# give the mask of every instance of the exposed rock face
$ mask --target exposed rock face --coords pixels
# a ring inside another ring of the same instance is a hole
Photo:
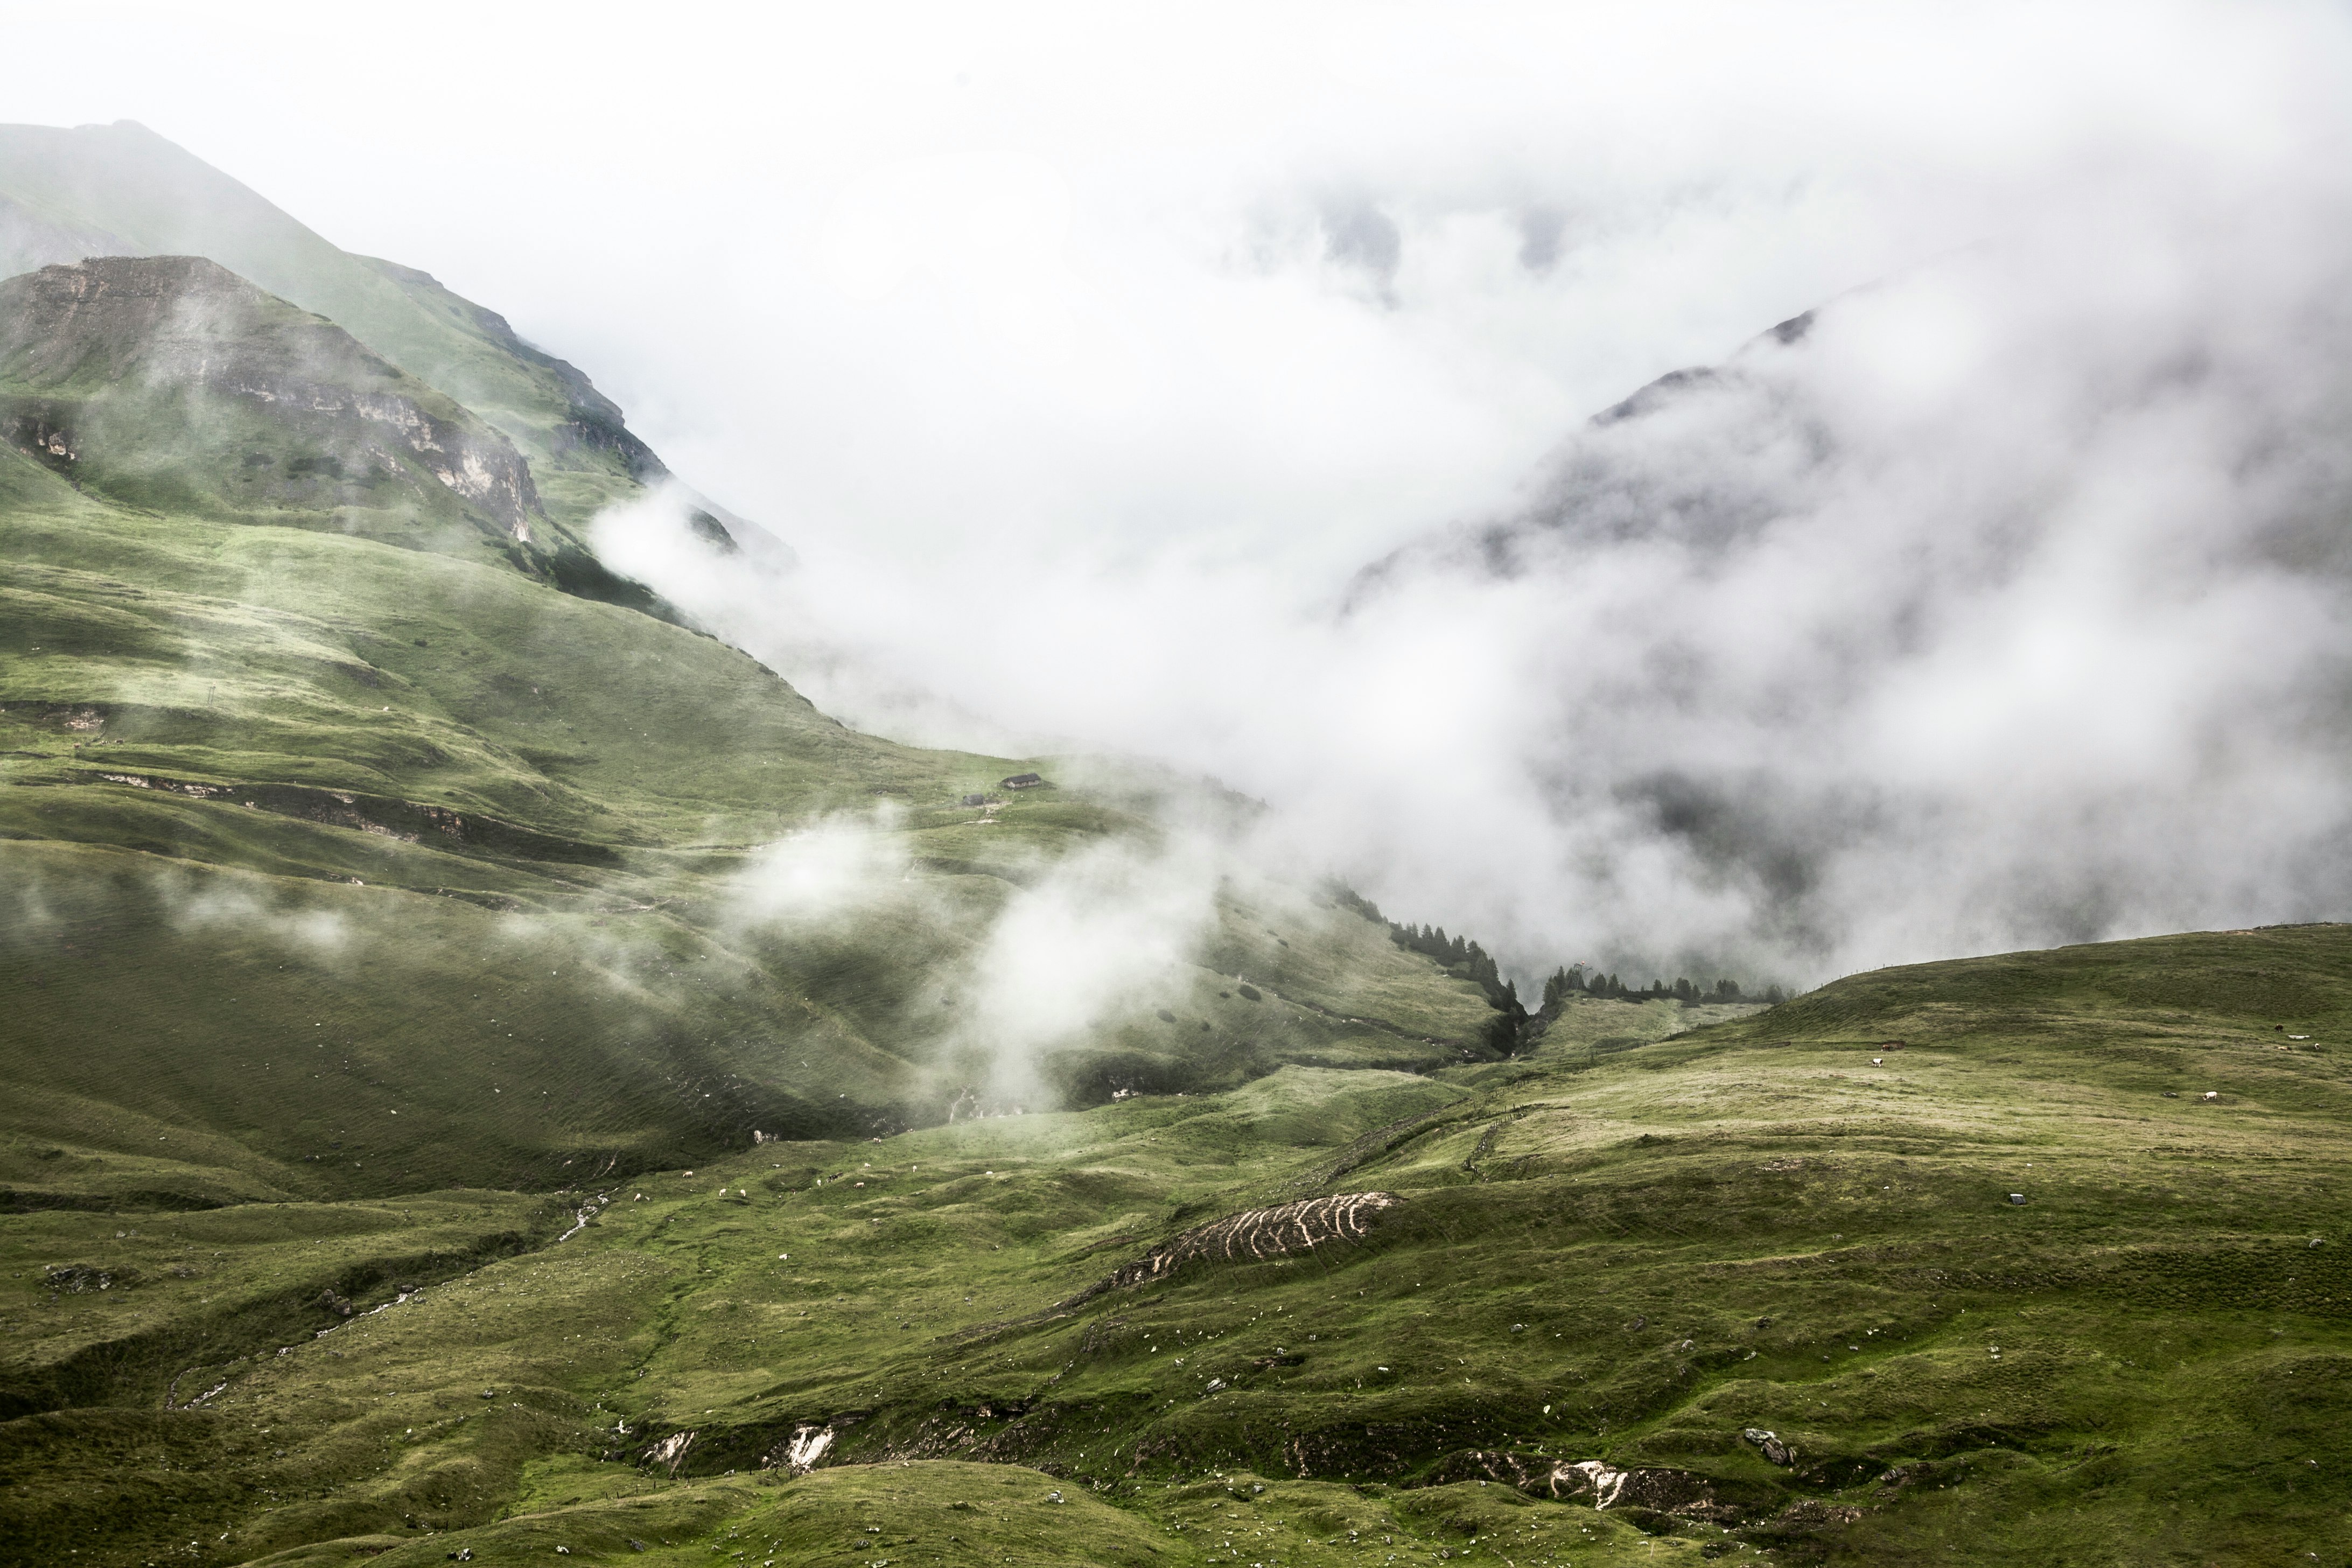
[[[138,442],[163,443],[203,417],[207,399],[221,399],[281,423],[312,447],[280,467],[268,455],[257,465],[283,494],[289,481],[318,477],[368,482],[404,475],[435,482],[516,540],[528,542],[542,510],[528,466],[510,442],[454,401],[371,353],[340,327],[277,299],[208,259],[187,257],[109,257],[47,268],[0,283],[0,388],[8,438],[58,466],[88,470],[96,458],[133,464]],[[140,418],[109,419],[109,404],[135,403]],[[187,458],[218,465],[224,454],[195,443]],[[157,405],[171,404],[173,416],[157,418]]]
[[[795,1427],[792,1436],[765,1458],[766,1468],[782,1467],[796,1474],[804,1474],[818,1465],[835,1440],[835,1434],[828,1426],[804,1424]]]
[[[446,318],[460,321],[518,363],[537,372],[544,385],[560,396],[563,416],[544,426],[542,433],[549,452],[559,458],[578,450],[606,452],[617,457],[626,472],[644,484],[669,478],[669,469],[644,442],[625,427],[624,412],[576,367],[521,340],[503,316],[451,292],[428,273],[379,258],[359,258],[361,264],[401,286],[438,321]],[[465,378],[444,379],[457,365],[437,372],[432,365],[418,365],[418,373],[464,398],[473,408],[485,406],[477,397],[492,389],[468,387]]]
[[[1333,1242],[1360,1243],[1377,1213],[1404,1201],[1394,1194],[1376,1192],[1339,1194],[1238,1214],[1181,1233],[1142,1257],[1120,1267],[1094,1289],[1127,1289],[1170,1276],[1186,1264],[1197,1260],[1234,1261],[1263,1259]]]
[[[1253,1261],[1334,1243],[1359,1243],[1367,1236],[1373,1215],[1405,1201],[1395,1194],[1373,1192],[1339,1194],[1241,1213],[1182,1232],[1070,1297],[1026,1316],[962,1330],[948,1338],[964,1342],[1065,1317],[1108,1291],[1130,1289],[1172,1277],[1186,1265],[1197,1261]]]
[[[687,1430],[675,1433],[650,1445],[640,1458],[640,1464],[649,1467],[659,1464],[674,1476],[684,1462],[697,1437],[696,1431]]]
[[[1600,1460],[1571,1461],[1509,1452],[1472,1451],[1457,1455],[1440,1466],[1433,1483],[1482,1477],[1513,1487],[1533,1497],[1585,1502],[1598,1510],[1627,1508],[1728,1525],[1752,1516],[1771,1500],[1769,1493],[1730,1486],[1716,1479],[1680,1469],[1648,1467],[1622,1468]]]

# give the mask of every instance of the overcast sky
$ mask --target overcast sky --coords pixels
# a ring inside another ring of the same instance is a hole
[[[1863,960],[2265,912],[2239,883],[2117,905],[2104,925],[2035,925],[1995,901],[1951,922],[1854,902],[1790,938],[1766,889],[1668,865],[1635,892],[1590,880],[1592,824],[1638,839],[1637,782],[1603,769],[1577,787],[1612,804],[1596,818],[1528,783],[1559,776],[1563,693],[1580,678],[1555,657],[1598,624],[1561,595],[1455,584],[1339,636],[1328,615],[1355,569],[1429,530],[1509,512],[1582,418],[1668,369],[1724,360],[1760,330],[1811,307],[2000,254],[2016,310],[1883,312],[1877,360],[1979,378],[1951,406],[1983,411],[2022,376],[2046,408],[2091,406],[2102,377],[2147,368],[2096,335],[2156,331],[2246,292],[2279,298],[2245,363],[2289,367],[2305,306],[2336,288],[2352,33],[2338,5],[2104,5],[500,7],[98,7],[75,15],[69,47],[18,58],[0,116],[50,124],[134,118],[257,189],[340,245],[426,268],[590,373],[683,476],[793,542],[809,565],[795,587],[725,602],[735,630],[853,720],[926,738],[1124,747],[1202,768],[1316,816],[1357,849],[1350,872],[1415,910],[1482,928],[1523,964],[1596,950],[1718,954],[1808,978]],[[1907,828],[1917,864],[2031,856],[2011,819],[1947,840]],[[1690,745],[1750,773],[1854,737],[1774,730],[1727,759],[1717,725]],[[1925,429],[1873,450],[1895,497],[1919,498]],[[1655,738],[1579,731],[1577,743],[1640,750],[1645,779],[1691,761]],[[2020,455],[1997,423],[1970,416],[1969,460],[2005,471]],[[55,37],[54,8],[0,5],[6,37]],[[2267,266],[2262,246],[2311,251],[2308,268]],[[1966,534],[1991,514],[1915,510]],[[1311,725],[1267,721],[1281,698],[1315,710]],[[1909,788],[1893,764],[1864,770],[1868,789]],[[1999,668],[1937,646],[1933,668]]]
[[[839,537],[899,558],[1036,539],[1098,552],[1195,546],[1330,570],[1502,498],[1570,422],[1667,368],[1717,358],[1772,321],[2001,228],[2105,166],[2146,170],[2179,158],[2258,167],[2305,139],[2345,79],[2342,14],[2316,6],[2185,5],[2126,5],[871,6],[95,6],[77,15],[73,46],[9,72],[6,117],[49,123],[134,118],[253,185],[341,245],[426,268],[590,371],[671,461],[718,498],[791,535]],[[52,9],[0,5],[17,40],[47,34]]]

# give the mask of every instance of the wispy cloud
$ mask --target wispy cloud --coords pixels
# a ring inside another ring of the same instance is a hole
[[[1528,969],[1567,956],[1709,963],[1790,978],[1960,949],[2341,910],[2342,441],[2352,23],[2332,5],[2158,5],[1412,9],[1194,7],[1179,25],[1094,7],[1035,18],[863,13],[610,38],[467,16],[483,53],[541,61],[510,92],[436,102],[389,159],[343,103],[426,80],[445,26],[293,30],[268,63],[269,116],[220,86],[251,67],[203,22],[147,21],[106,37],[99,86],[61,70],[23,84],[17,112],[60,121],[134,113],[250,179],[343,243],[428,267],[598,375],[679,473],[793,544],[796,572],[716,562],[656,515],[611,532],[614,554],[856,722],[922,739],[1122,750],[1209,772],[1275,805],[1288,840],[1403,911],[1472,929]],[[1644,418],[1583,431],[1582,417],[1675,365],[1724,363],[1754,331],[1828,301],[1814,335]],[[1361,584],[1353,570],[1448,522],[1465,531]]]
[[[1143,564],[1065,554],[962,561],[953,584],[884,571],[820,541],[796,575],[713,577],[675,537],[612,535],[617,554],[855,718],[933,741],[972,739],[969,712],[1018,734],[1130,751],[1202,768],[1274,804],[1286,832],[1392,904],[1488,932],[1526,968],[1570,955],[1806,979],[1869,963],[2166,929],[2340,914],[2352,797],[2338,784],[2351,732],[2336,721],[2352,594],[2331,530],[2352,497],[2343,449],[2352,194],[2334,173],[2297,166],[2256,192],[2213,174],[2020,212],[2007,232],[1831,300],[1804,330],[1767,337],[1567,437],[1515,500],[1398,552],[1324,596],[1276,565],[1167,550]]]

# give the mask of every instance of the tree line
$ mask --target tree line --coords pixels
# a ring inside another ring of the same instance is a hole
[[[1587,969],[1582,963],[1559,966],[1545,982],[1538,1008],[1531,1015],[1521,1001],[1515,982],[1502,974],[1496,960],[1477,942],[1448,933],[1441,927],[1389,921],[1372,902],[1342,885],[1333,884],[1329,890],[1337,901],[1385,926],[1396,945],[1432,958],[1454,975],[1477,984],[1498,1016],[1486,1027],[1487,1042],[1507,1055],[1517,1049],[1531,1026],[1555,1018],[1570,1000],[1579,997],[1633,1001],[1672,1000],[1686,1004],[1727,1003],[1754,1000],[1775,1005],[1788,998],[1780,985],[1769,985],[1760,997],[1750,997],[1734,979],[1718,978],[1711,989],[1681,976],[1670,983],[1654,978],[1645,988],[1630,987],[1616,973]]]
[[[1711,990],[1681,976],[1670,984],[1654,978],[1646,988],[1631,988],[1614,973],[1589,972],[1580,964],[1560,966],[1545,983],[1538,1016],[1555,1017],[1566,1002],[1579,996],[1632,1001],[1673,1000],[1684,1003],[1734,1003],[1750,999],[1735,980],[1719,978]],[[1773,1005],[1787,999],[1780,985],[1771,984],[1758,1000]]]

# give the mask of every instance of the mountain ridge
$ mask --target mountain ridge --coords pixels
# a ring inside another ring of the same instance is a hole
[[[548,512],[560,526],[577,534],[605,507],[644,494],[649,484],[676,484],[665,465],[626,426],[623,412],[575,366],[523,341],[499,315],[452,293],[422,269],[343,251],[247,187],[135,121],[70,128],[0,124],[0,277],[120,248],[124,253],[202,255],[297,306],[334,321],[380,356],[456,399],[517,444],[530,461]],[[688,504],[739,534],[758,528],[697,495]]]
[[[1057,1568],[1322,1568],[1422,1560],[1685,1568],[1731,1558],[1811,1565],[2285,1561],[2352,1553],[2337,1437],[2351,1412],[2352,926],[2211,932],[1871,971],[1777,1006],[1551,992],[1532,1031],[1482,948],[1288,876],[1252,804],[1162,772],[911,748],[841,726],[739,648],[517,567],[512,536],[434,549],[336,526],[341,476],[310,467],[277,518],[189,500],[204,483],[333,457],[335,399],[395,395],[487,443],[506,428],[344,328],[210,258],[69,261],[0,284],[0,301],[56,295],[0,322],[0,391],[122,416],[110,430],[50,419],[0,449],[0,1563],[425,1568],[611,1556],[656,1567],[1012,1562]],[[620,444],[550,456],[547,423],[506,447],[555,491],[548,529],[636,479]],[[183,313],[164,286],[122,320],[79,321],[74,279],[184,277],[218,305]],[[102,450],[174,478],[182,492],[87,482]],[[527,362],[452,295],[469,341]]]
[[[0,380],[21,440],[76,480],[142,505],[167,504],[247,517],[257,507],[299,513],[291,490],[303,478],[351,479],[320,498],[319,521],[370,532],[352,514],[384,510],[373,490],[394,475],[412,476],[403,489],[411,505],[433,501],[418,481],[429,477],[499,535],[526,544],[548,523],[529,468],[512,444],[453,399],[379,358],[327,319],[298,312],[217,263],[200,258],[97,258],[0,279]],[[281,462],[267,449],[236,454],[238,472],[217,470],[235,437],[205,428],[215,419],[251,427],[254,405],[266,407],[263,427],[299,429],[303,449]],[[167,446],[159,438],[176,423],[196,426],[190,440]],[[191,478],[207,465],[216,469],[200,489]]]

